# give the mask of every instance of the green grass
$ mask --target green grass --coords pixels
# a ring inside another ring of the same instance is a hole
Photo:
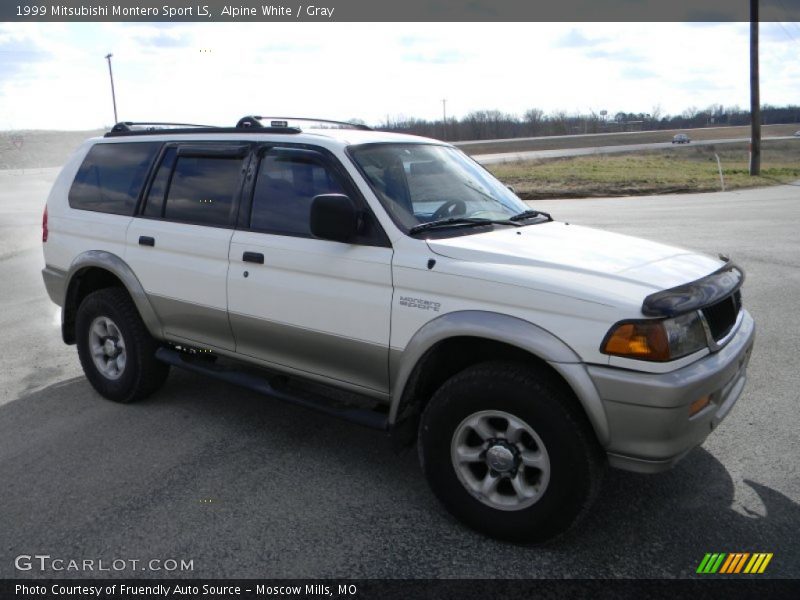
[[[721,190],[715,152],[720,156],[726,189],[733,189],[789,183],[800,179],[800,140],[767,141],[763,142],[761,177],[749,177],[747,144],[730,144],[715,146],[693,146],[646,152],[577,157],[497,164],[487,167],[503,182],[514,186],[519,196],[525,199],[572,197],[591,197],[713,191]]]

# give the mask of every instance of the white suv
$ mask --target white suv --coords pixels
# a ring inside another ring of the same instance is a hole
[[[754,337],[754,322],[741,303],[742,270],[732,262],[652,242],[560,222],[530,208],[478,164],[454,147],[437,141],[341,124],[246,117],[234,128],[121,123],[104,137],[87,141],[64,166],[49,196],[43,222],[44,280],[51,299],[62,307],[63,341],[75,344],[87,378],[102,396],[122,403],[138,400],[159,389],[171,364],[394,433],[401,442],[418,442],[421,465],[434,492],[454,515],[478,530],[505,539],[542,542],[564,531],[586,512],[597,491],[605,465],[648,473],[666,469],[705,439],[741,396]]]

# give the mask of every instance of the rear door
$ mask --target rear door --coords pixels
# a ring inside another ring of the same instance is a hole
[[[384,392],[388,390],[388,358],[390,313],[392,293],[391,267],[392,249],[384,233],[337,159],[321,150],[296,147],[263,147],[259,152],[240,217],[239,227],[231,241],[228,292],[230,321],[236,341],[237,352],[295,370]],[[354,243],[342,243],[314,238],[310,231],[310,208],[314,196],[326,193],[347,193],[363,209],[364,227]]]
[[[137,275],[162,323],[167,338],[192,344],[234,350],[234,341],[227,315],[226,281],[228,268],[228,253],[250,145],[224,142],[170,144],[165,147],[141,208],[128,229],[126,259]]]

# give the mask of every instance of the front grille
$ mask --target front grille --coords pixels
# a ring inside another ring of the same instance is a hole
[[[730,332],[734,325],[742,305],[741,300],[741,292],[738,290],[733,294],[718,302],[702,309],[704,315],[712,335],[715,341],[721,340]]]

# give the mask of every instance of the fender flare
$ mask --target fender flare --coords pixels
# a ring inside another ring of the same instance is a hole
[[[147,329],[152,336],[158,339],[163,338],[163,331],[161,322],[152,306],[142,285],[128,264],[120,257],[110,252],[97,250],[91,250],[78,255],[72,262],[68,270],[66,281],[64,303],[62,309],[62,330],[65,326],[65,315],[69,303],[75,276],[85,269],[91,267],[103,269],[113,274],[122,282],[132,299]]]
[[[565,342],[550,332],[528,321],[513,316],[487,311],[467,310],[448,313],[429,321],[414,334],[404,350],[394,350],[390,352],[390,373],[392,384],[389,422],[394,425],[402,412],[406,388],[416,367],[425,354],[439,342],[455,337],[478,337],[514,346],[548,363],[570,386],[584,410],[601,444],[605,446],[609,437],[608,421],[602,402],[582,360]]]

